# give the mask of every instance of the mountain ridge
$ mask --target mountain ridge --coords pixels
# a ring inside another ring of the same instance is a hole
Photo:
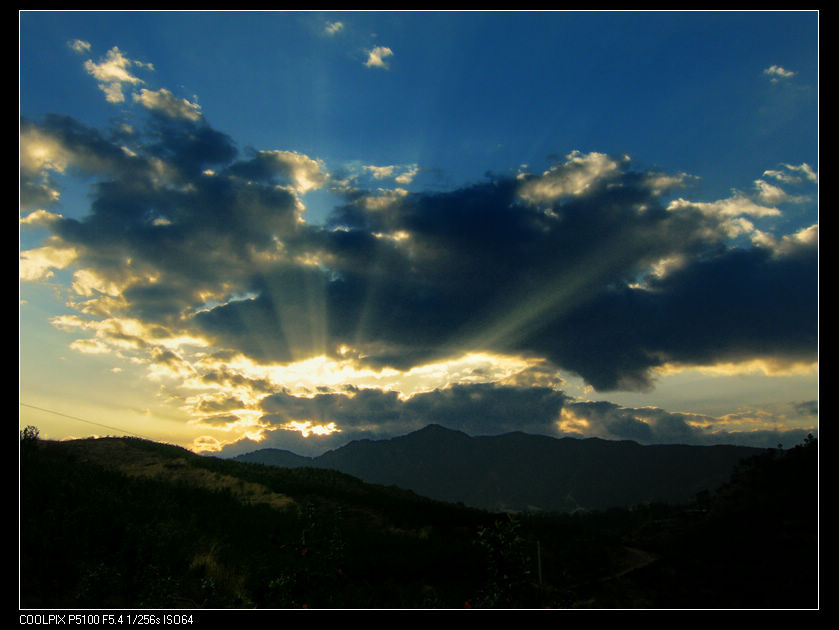
[[[343,472],[312,467],[288,468],[267,466],[193,453],[181,447],[134,438],[93,438],[59,442],[22,438],[20,452],[20,601],[23,608],[430,608],[796,608],[818,604],[818,444],[810,435],[803,445],[787,450],[768,449],[742,461],[723,487],[680,505],[656,503],[632,508],[571,513],[499,514],[438,501],[399,487],[370,484]],[[509,444],[504,435],[475,441],[503,447]],[[513,438],[546,446],[551,442],[518,434]],[[605,444],[620,453],[624,444]],[[411,439],[433,438],[433,431]]]
[[[739,462],[764,450],[754,447],[727,445],[641,444],[628,440],[615,441],[596,438],[552,437],[516,431],[499,435],[475,436],[437,424],[431,424],[405,435],[380,440],[356,440],[315,457],[306,457],[278,449],[262,449],[237,456],[231,459],[277,466],[327,468],[350,474],[366,482],[400,487],[434,499],[497,511],[543,511],[566,512],[605,509],[657,502],[678,503],[689,501],[702,491],[712,491],[726,482]]]

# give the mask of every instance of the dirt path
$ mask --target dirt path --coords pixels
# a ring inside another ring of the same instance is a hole
[[[650,553],[640,549],[631,547],[624,547],[627,554],[626,559],[627,565],[619,571],[603,579],[603,581],[617,579],[626,575],[631,572],[646,566],[657,560],[656,556]]]

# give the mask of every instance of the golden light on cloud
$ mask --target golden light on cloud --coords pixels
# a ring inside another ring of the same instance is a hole
[[[621,163],[604,154],[595,152],[584,154],[579,151],[574,151],[566,156],[566,161],[553,167],[539,176],[528,180],[521,186],[519,193],[522,198],[532,203],[542,203],[555,201],[561,197],[581,195],[595,183],[616,173]]]
[[[586,429],[590,428],[591,424],[588,420],[574,413],[567,408],[563,408],[560,414],[560,418],[556,424],[563,433],[576,433],[583,434]]]
[[[68,154],[59,142],[47,135],[34,130],[22,130],[20,138],[20,164],[22,170],[33,172],[45,170],[51,170],[61,173],[66,169],[70,160]]]
[[[53,276],[53,269],[63,269],[76,259],[77,253],[73,248],[59,248],[48,246],[21,252],[19,264],[20,280],[25,281],[32,281]]]
[[[314,424],[309,420],[302,421],[293,420],[279,426],[280,429],[299,432],[303,438],[307,438],[313,435],[321,436],[330,435],[336,432],[342,432],[333,421],[326,424]]]
[[[547,371],[542,361],[487,353],[471,353],[458,357],[428,364],[405,371],[386,369],[378,371],[360,366],[355,358],[339,359],[321,356],[283,365],[265,365],[257,363],[241,355],[214,357],[200,354],[191,366],[196,370],[192,377],[181,380],[181,388],[192,389],[193,393],[182,399],[182,409],[191,419],[189,424],[209,430],[221,447],[246,439],[258,442],[265,438],[265,432],[278,429],[297,432],[303,437],[326,436],[342,432],[337,424],[323,419],[294,418],[280,425],[264,425],[261,403],[268,395],[281,391],[300,398],[309,398],[326,393],[340,393],[351,398],[355,395],[353,388],[396,392],[401,400],[405,400],[416,394],[442,389],[459,384],[472,384],[492,382],[514,384],[521,380],[532,385],[532,380],[538,377],[540,383],[545,382]],[[208,450],[217,448],[212,441],[206,440],[192,447]],[[343,355],[351,357],[359,356],[355,349],[343,345]],[[201,379],[202,374],[216,374],[213,379]]]
[[[191,449],[197,452],[207,451],[212,452],[220,451],[225,447],[245,439],[257,443],[262,442],[265,438],[266,426],[261,422],[262,413],[256,409],[237,408],[227,413],[208,415],[204,410],[208,400],[200,395],[189,398],[183,408],[187,415],[192,417],[186,421],[190,426],[197,427],[212,433],[203,435],[193,440]],[[210,399],[221,394],[208,395]]]
[[[250,380],[263,380],[278,388],[282,387],[292,395],[307,396],[316,391],[345,391],[347,385],[362,388],[372,387],[392,391],[398,391],[402,397],[446,387],[455,384],[493,382],[507,379],[529,368],[542,364],[538,361],[517,356],[486,353],[467,353],[457,357],[426,364],[404,371],[388,368],[377,370],[360,365],[353,357],[358,355],[357,350],[343,344],[338,351],[343,358],[337,359],[322,355],[287,364],[263,365],[241,355],[218,362],[225,368]],[[210,366],[211,359],[206,359],[206,367]]]
[[[402,230],[391,233],[373,233],[373,237],[381,239],[388,239],[397,242],[408,240],[410,238],[410,234],[405,231]]]
[[[654,369],[659,376],[666,376],[691,371],[698,372],[707,375],[723,377],[752,374],[759,374],[778,377],[811,375],[818,372],[818,361],[789,361],[772,358],[760,358],[737,362],[721,362],[711,365],[684,365],[672,363],[668,363]]]
[[[123,288],[111,280],[105,278],[94,270],[85,268],[75,271],[73,276],[74,280],[72,287],[77,294],[86,297],[91,297],[97,294],[103,294],[112,297],[117,297],[121,295]]]
[[[194,439],[192,443],[192,450],[198,453],[207,452],[220,452],[225,445],[225,444],[214,437],[203,435],[205,436],[200,436]]]

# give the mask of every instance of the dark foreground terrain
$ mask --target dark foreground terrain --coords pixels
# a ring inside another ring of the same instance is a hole
[[[812,609],[818,607],[818,450],[815,438],[791,449],[766,451],[743,461],[727,484],[679,505],[660,503],[570,514],[507,515],[431,500],[396,487],[367,484],[349,475],[318,468],[286,468],[198,456],[180,448],[132,438],[107,438],[59,442],[40,440],[32,431],[21,440],[20,477],[20,608],[370,608],[573,608]]]
[[[440,501],[462,504],[493,512],[567,512],[600,510],[654,503],[682,503],[692,500],[700,490],[715,490],[728,480],[737,464],[745,458],[762,452],[758,448],[727,445],[644,445],[626,440],[562,438],[513,432],[500,435],[472,437],[464,433],[433,424],[409,434],[389,439],[357,440],[316,457],[304,457],[278,449],[263,449],[236,456],[237,461],[293,467],[325,468],[346,473],[369,483],[397,486]]]

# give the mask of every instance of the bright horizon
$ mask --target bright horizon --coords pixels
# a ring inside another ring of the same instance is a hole
[[[22,11],[20,17],[19,425],[37,425],[45,439],[130,434],[225,456],[273,446],[313,456],[355,439],[394,437],[434,423],[475,435],[513,431],[658,443],[795,445],[818,427],[818,12],[176,12]]]

